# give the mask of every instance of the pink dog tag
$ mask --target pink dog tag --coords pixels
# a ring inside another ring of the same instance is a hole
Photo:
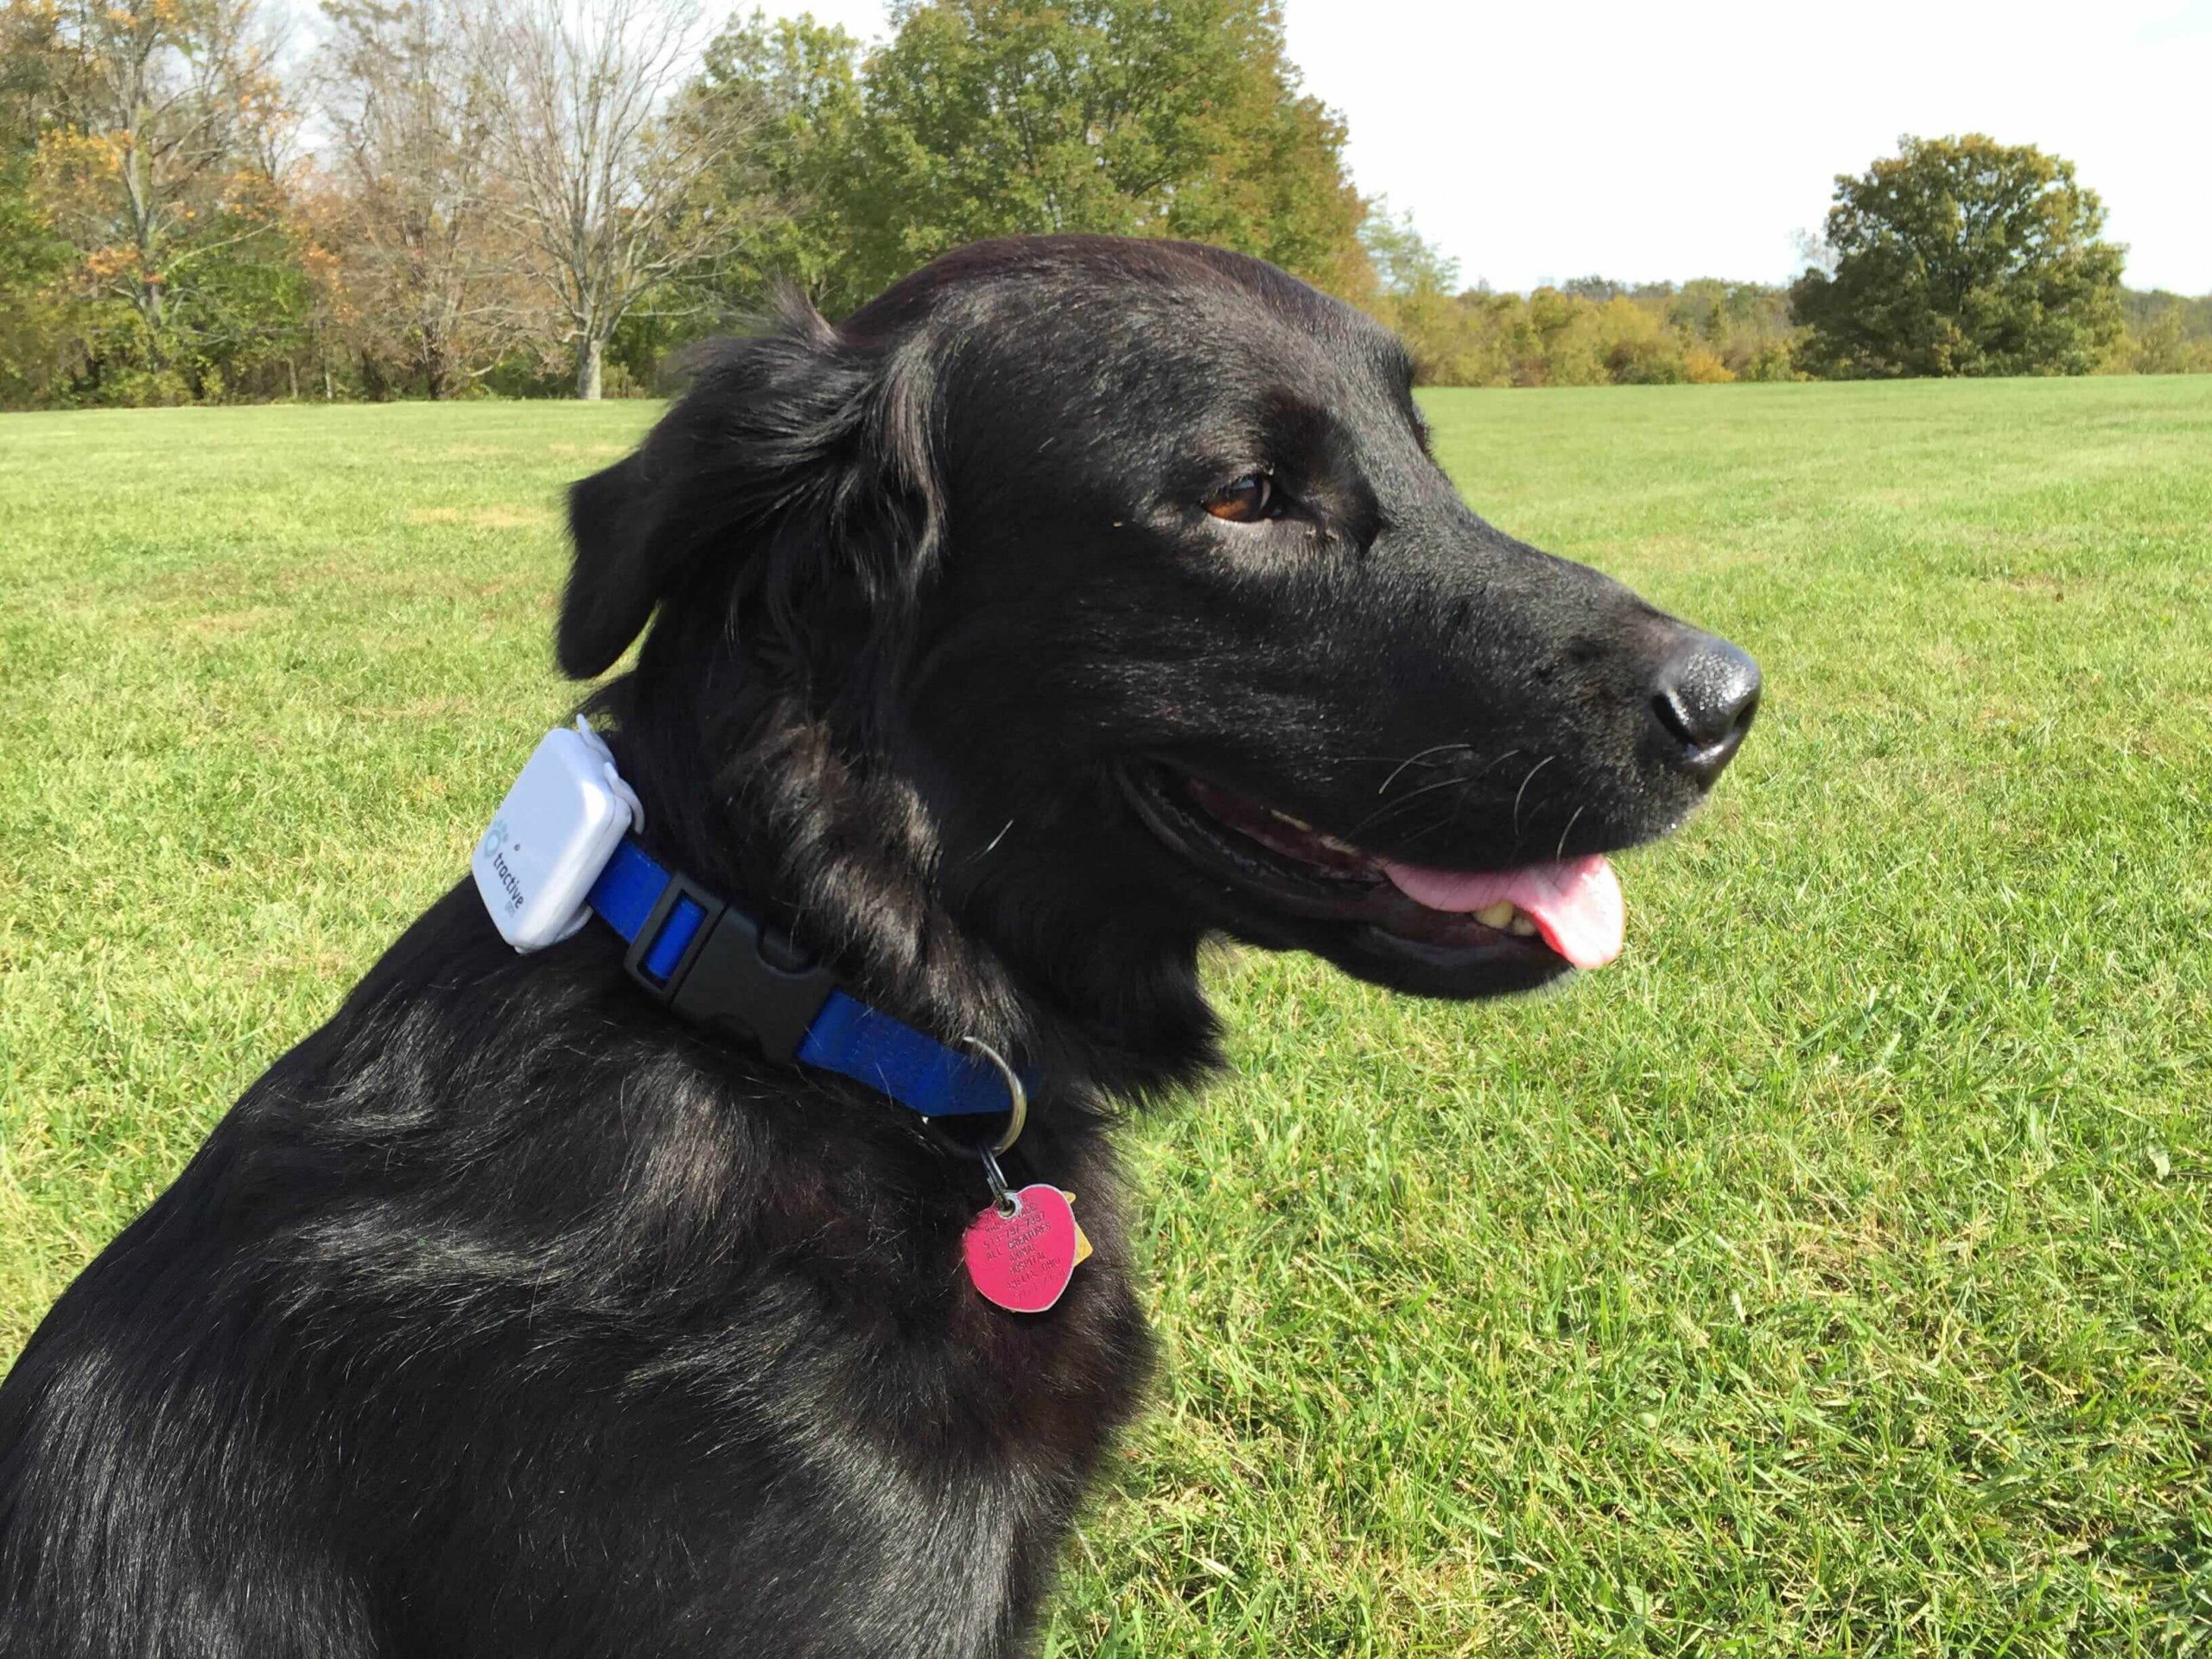
[[[1012,1193],[1014,1214],[1003,1214],[995,1204],[977,1216],[963,1236],[963,1255],[968,1272],[979,1292],[995,1305],[1016,1313],[1042,1313],[1052,1307],[1065,1293],[1077,1263],[1081,1235],[1066,1196],[1058,1187],[1039,1182]]]

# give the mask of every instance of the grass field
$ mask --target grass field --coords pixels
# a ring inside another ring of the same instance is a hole
[[[1060,1655],[2212,1654],[2212,378],[2038,383],[1434,393],[1440,454],[1478,508],[1751,646],[1770,687],[1760,727],[1711,808],[1678,842],[1625,859],[1630,949],[1620,964],[1554,997],[1470,1009],[1395,1001],[1305,960],[1224,958],[1213,976],[1233,1026],[1236,1074],[1203,1099],[1135,1128],[1148,1295],[1170,1356],[1157,1399],[1074,1544],[1046,1650]],[[513,767],[571,696],[547,667],[560,484],[622,451],[647,408],[481,405],[4,416],[0,432],[0,1354],[12,1353],[71,1273],[165,1183],[238,1090],[322,1016],[402,925],[452,880]]]

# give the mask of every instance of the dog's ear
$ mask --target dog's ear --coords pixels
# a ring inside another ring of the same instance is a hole
[[[785,301],[779,327],[760,337],[715,342],[693,359],[694,383],[632,456],[572,486],[569,514],[575,553],[556,630],[557,659],[563,671],[580,679],[604,672],[646,626],[659,603],[676,595],[725,597],[791,634],[804,633],[810,601],[841,594],[878,614],[912,591],[933,556],[942,506],[927,431],[930,397],[923,357],[893,342],[849,343],[803,302]],[[805,640],[786,638],[804,656]]]
[[[569,497],[569,521],[575,552],[556,627],[556,659],[562,671],[575,679],[592,678],[609,668],[645,626],[661,594],[664,575],[655,556],[651,498],[640,455],[633,455],[572,486]]]

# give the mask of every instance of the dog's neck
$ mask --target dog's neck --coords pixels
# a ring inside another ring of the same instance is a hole
[[[802,695],[737,670],[732,652],[707,675],[659,672],[650,651],[638,669],[603,687],[588,708],[615,728],[610,735],[626,776],[645,798],[648,844],[677,868],[784,929],[832,965],[855,996],[944,1040],[974,1036],[1022,1059],[1056,1097],[1090,1110],[1193,1082],[1217,1063],[1216,1021],[1198,983],[1198,932],[1169,937],[1137,933],[1117,917],[1071,914],[1028,918],[1027,938],[1084,944],[1029,959],[952,912],[940,886],[937,830],[918,790],[892,758],[861,741],[836,712],[811,708]]]

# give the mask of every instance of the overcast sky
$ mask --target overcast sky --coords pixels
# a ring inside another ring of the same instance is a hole
[[[1413,212],[1422,232],[1459,261],[1462,281],[1516,289],[1592,273],[1631,281],[1709,275],[1776,283],[1795,271],[1792,232],[1819,227],[1836,173],[1861,170],[1905,131],[1928,137],[1976,130],[2066,156],[2107,204],[2109,237],[2127,245],[2130,286],[2212,292],[2212,0],[1854,0],[1847,6],[1698,0],[1688,4],[1494,4],[1478,0],[1287,0],[1289,46],[1309,87],[1349,118],[1351,162],[1358,188]],[[883,33],[880,0],[770,1],[770,10],[810,10],[868,38]]]

